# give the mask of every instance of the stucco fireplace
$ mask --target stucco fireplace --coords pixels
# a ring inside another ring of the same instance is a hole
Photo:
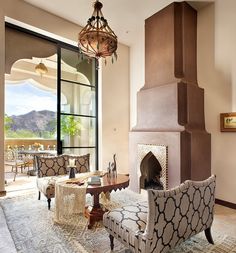
[[[141,188],[148,188],[147,183],[151,177],[159,177],[164,189],[174,187],[187,179],[198,180],[202,180],[211,175],[211,135],[205,131],[204,106],[204,90],[198,86],[197,79],[196,55],[197,11],[185,2],[174,2],[162,10],[145,20],[145,86],[137,93],[137,124],[132,130],[129,135],[130,175],[130,188],[135,191],[139,192]],[[165,147],[166,153],[165,163],[160,156],[163,149],[153,149],[153,147]],[[147,167],[151,168],[152,172],[147,172]],[[164,173],[166,173],[165,180],[162,178]],[[166,167],[163,170],[163,163]]]

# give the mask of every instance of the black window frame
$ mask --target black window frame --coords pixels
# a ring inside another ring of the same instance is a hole
[[[73,45],[67,43],[34,31],[25,28],[5,21],[5,27],[11,28],[24,33],[43,39],[50,42],[54,43],[57,49],[57,151],[58,155],[62,154],[61,128],[61,124],[60,115],[62,114],[71,115],[69,114],[60,112],[61,108],[61,81],[69,81],[67,80],[61,79],[61,48],[66,49],[80,53],[79,48]],[[80,85],[83,85],[91,87],[95,89],[95,116],[81,115],[76,115],[74,114],[72,115],[79,116],[95,118],[96,126],[95,135],[95,146],[87,147],[80,147],[83,148],[95,148],[95,170],[98,170],[99,158],[98,159],[99,149],[98,151],[99,146],[99,142],[98,133],[99,133],[98,126],[98,116],[99,118],[98,111],[98,68],[95,68],[95,85],[88,85],[80,83]],[[95,59],[95,65],[98,66],[98,61],[99,60]],[[79,148],[77,147],[65,147],[68,148]]]

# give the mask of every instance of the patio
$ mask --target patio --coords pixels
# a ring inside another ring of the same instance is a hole
[[[19,172],[16,177],[16,178],[15,182],[14,179],[15,173],[11,171],[11,167],[9,166],[5,166],[5,177],[6,183],[5,188],[8,196],[10,197],[25,193],[32,190],[36,191],[36,176],[31,176],[27,175],[27,169],[22,172],[24,173]]]

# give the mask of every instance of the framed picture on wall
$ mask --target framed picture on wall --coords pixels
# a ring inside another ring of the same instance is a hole
[[[220,126],[221,132],[236,132],[236,112],[232,112],[230,113],[221,113],[220,116]]]

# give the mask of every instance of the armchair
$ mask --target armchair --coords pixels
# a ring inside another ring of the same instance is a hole
[[[128,248],[133,252],[152,253],[164,253],[172,249],[177,245],[199,232],[204,231],[207,239],[209,243],[214,244],[211,234],[211,227],[213,220],[213,210],[215,199],[215,176],[212,176],[206,180],[199,182],[189,180],[174,189],[161,191],[152,189],[148,190],[148,201],[118,208],[104,214],[103,221],[105,227],[109,234],[111,249],[115,246],[113,242],[114,237],[124,244]]]
[[[50,209],[51,199],[55,197],[55,183],[58,178],[67,175],[67,167],[69,163],[69,159],[71,158],[75,159],[76,173],[88,172],[90,170],[89,166],[89,162],[90,154],[85,155],[81,156],[63,155],[51,157],[45,157],[37,156],[35,157],[36,161],[35,162],[37,173],[37,185],[39,192],[38,199],[40,200],[41,196],[41,192],[46,196],[48,204],[48,209]]]

